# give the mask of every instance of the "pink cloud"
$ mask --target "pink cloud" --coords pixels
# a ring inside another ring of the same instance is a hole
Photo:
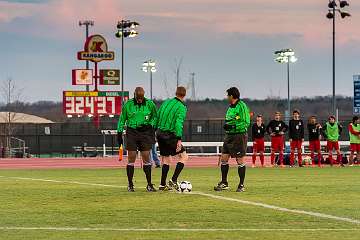
[[[278,0],[274,1],[266,0],[221,0],[174,0],[170,1],[156,0],[149,1],[85,0],[57,0],[42,4],[32,4],[0,2],[0,23],[7,24],[19,17],[34,17],[38,20],[38,24],[27,30],[32,34],[60,38],[77,39],[84,32],[77,30],[78,20],[90,18],[95,21],[96,29],[102,32],[113,32],[117,20],[125,16],[137,16],[143,19],[151,19],[152,25],[141,24],[143,31],[153,32],[165,29],[171,32],[171,26],[168,26],[169,20],[179,28],[186,28],[209,33],[240,33],[266,35],[289,34],[297,34],[303,36],[304,44],[309,45],[323,46],[328,41],[331,30],[331,23],[324,17],[327,12],[326,1],[320,1],[306,0],[300,1]],[[357,27],[360,23],[360,18],[356,13],[360,8],[360,4],[352,1],[350,10],[353,14],[353,18],[338,22],[339,44],[345,44],[349,41],[360,41],[360,31]],[[14,31],[12,28],[7,31]]]
[[[42,7],[43,6],[37,6],[37,4],[25,3],[27,4],[21,3],[13,3],[4,1],[0,1],[0,24],[5,24],[10,22],[17,18],[24,18],[32,16],[35,14],[39,13],[39,12]]]

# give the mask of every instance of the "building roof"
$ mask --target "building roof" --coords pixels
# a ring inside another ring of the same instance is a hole
[[[54,123],[53,121],[40,117],[33,115],[22,113],[20,113],[10,112],[10,122],[13,123],[28,123],[39,124]],[[9,122],[8,117],[9,112],[0,112],[0,124],[3,123],[7,123]]]

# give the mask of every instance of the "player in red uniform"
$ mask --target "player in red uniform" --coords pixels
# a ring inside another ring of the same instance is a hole
[[[295,150],[297,151],[298,159],[298,163],[299,167],[302,167],[302,144],[304,140],[304,126],[303,122],[300,118],[300,111],[298,110],[294,110],[293,113],[293,119],[289,121],[289,137],[291,153],[290,154],[290,167],[294,165],[295,154]]]
[[[359,117],[355,116],[354,116],[352,120],[352,123],[350,123],[348,128],[349,132],[350,140],[350,149],[351,151],[349,159],[349,165],[352,166],[353,166],[355,152],[358,161],[360,157],[360,121]]]
[[[281,119],[281,114],[280,112],[276,112],[274,118],[274,120],[270,121],[266,129],[266,130],[271,137],[271,165],[274,166],[275,155],[278,151],[279,155],[280,166],[283,167],[284,149],[284,136],[287,130],[288,130],[288,126]]]
[[[266,130],[266,128],[263,122],[263,118],[261,114],[256,117],[256,123],[253,124],[252,128],[253,148],[252,163],[253,161],[252,167],[255,167],[255,165],[257,154],[259,154],[260,158],[261,166],[264,167],[264,153],[265,149],[264,142],[264,137]]]
[[[308,128],[309,140],[309,148],[311,153],[312,165],[313,166],[315,166],[315,152],[317,153],[318,159],[318,166],[321,167],[322,154],[321,153],[321,145],[320,140],[321,142],[321,136],[322,126],[318,123],[316,117],[312,115],[309,119],[307,127]]]

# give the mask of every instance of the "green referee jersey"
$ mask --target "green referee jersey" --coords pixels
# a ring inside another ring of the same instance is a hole
[[[246,133],[250,125],[250,113],[249,109],[243,101],[239,100],[234,104],[230,105],[226,113],[225,120],[226,125],[230,126],[228,130],[226,130],[226,134],[231,134]]]
[[[183,125],[186,117],[187,109],[186,105],[179,99],[175,97],[176,98],[169,99],[165,101],[164,102],[160,107],[158,112],[157,127],[159,129],[163,131],[168,131],[174,133],[178,139],[181,139],[183,134]]]
[[[125,126],[136,129],[137,128],[146,125],[150,125],[154,128],[157,120],[157,112],[156,107],[153,101],[145,98],[144,99],[142,104],[137,103],[136,99],[132,99],[127,101],[123,107],[122,112],[119,119],[117,131],[121,133],[124,129]]]

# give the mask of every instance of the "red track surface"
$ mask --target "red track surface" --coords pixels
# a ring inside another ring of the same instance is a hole
[[[96,168],[121,168],[126,166],[126,158],[121,162],[119,162],[117,157],[108,157],[106,158],[39,158],[17,159],[0,159],[0,169],[52,169],[75,168],[93,169]],[[216,167],[218,164],[218,157],[214,156],[208,157],[200,157],[190,157],[188,162],[185,166],[194,167]],[[136,163],[136,166],[141,166],[141,161],[139,158]],[[251,158],[247,158],[247,163],[251,165]],[[231,164],[235,164],[235,160],[231,160]],[[257,164],[259,164],[259,160],[257,158]]]

